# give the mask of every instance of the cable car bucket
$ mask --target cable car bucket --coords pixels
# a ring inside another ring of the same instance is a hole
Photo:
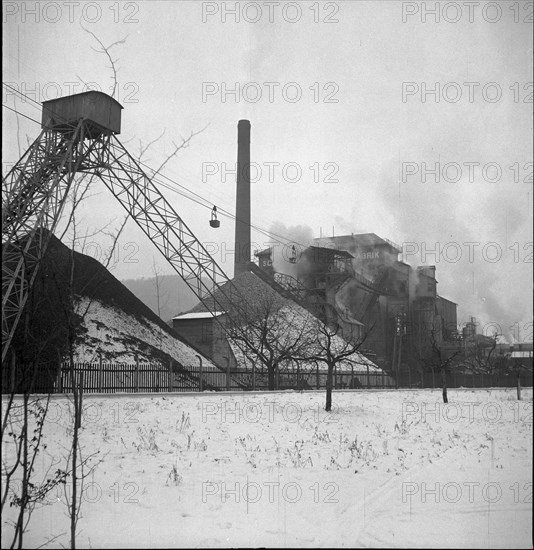
[[[291,254],[289,258],[289,262],[293,264],[295,264],[297,260],[297,253],[294,245],[293,245],[291,250]]]
[[[217,208],[218,207],[214,206],[211,213],[211,218],[209,221],[211,227],[214,228],[219,228],[220,226],[220,222],[217,218]]]

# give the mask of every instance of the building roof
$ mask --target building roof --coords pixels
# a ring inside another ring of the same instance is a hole
[[[347,258],[354,258],[354,256],[347,251],[333,248],[325,247],[314,246],[310,246],[304,251],[309,250],[315,254],[319,255],[321,254],[326,255],[339,256]]]
[[[334,255],[343,257],[348,258],[354,258],[354,256],[347,251],[339,249],[329,247],[315,246],[310,245],[302,249],[300,253],[306,253],[306,251],[311,251],[316,254]],[[254,252],[254,256],[258,257],[272,253],[272,246],[263,250]],[[291,243],[288,243],[289,246]]]
[[[331,237],[325,237],[314,239],[318,242],[327,242],[329,241],[334,243],[339,242],[355,242],[359,247],[374,246],[383,246],[385,245],[401,253],[403,248],[388,239],[380,237],[373,233],[365,233],[363,234],[355,234]]]
[[[458,303],[452,301],[452,300],[442,297],[444,296],[438,295],[437,294],[437,299],[448,302],[453,304],[458,305]]]
[[[122,109],[124,108],[116,99],[109,95],[103,92],[96,90],[89,90],[76,94],[72,94],[47,100],[42,102],[42,106],[50,105],[53,103],[63,103],[66,101],[75,101],[79,99],[87,97],[94,98],[93,101],[97,101],[100,99],[112,102]]]
[[[172,318],[172,320],[178,320],[197,319],[201,319],[208,318],[217,317],[224,314],[226,312],[216,312],[212,313],[208,311],[198,312],[180,314]]]
[[[272,247],[265,248],[267,249],[256,251],[254,252],[254,256],[259,257],[257,256],[271,254],[272,252]]]

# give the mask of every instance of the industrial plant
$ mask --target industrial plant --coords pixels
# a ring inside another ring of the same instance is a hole
[[[75,383],[74,374],[61,366],[66,357],[78,360],[93,390],[117,391],[131,388],[140,391],[140,361],[150,363],[148,389],[235,389],[324,387],[334,370],[340,377],[340,387],[424,385],[427,371],[467,372],[470,356],[486,359],[496,350],[496,340],[476,333],[475,323],[458,331],[457,304],[439,294],[435,266],[411,266],[399,259],[402,249],[387,238],[371,233],[316,238],[312,243],[297,243],[287,239],[282,247],[251,250],[251,122],[241,119],[237,126],[237,158],[234,278],[229,278],[155,184],[151,173],[146,171],[119,140],[122,105],[104,93],[92,91],[47,101],[43,105],[41,134],[4,180],[5,196],[3,207],[3,378],[13,384],[22,377],[18,365],[31,362],[27,340],[28,320],[24,333],[20,319],[39,319],[39,314],[28,309],[42,295],[53,295],[46,276],[63,285],[55,302],[57,312],[72,311],[55,337],[37,327],[34,337],[47,360],[46,389],[55,392]],[[78,173],[89,173],[100,179],[200,301],[191,310],[178,312],[162,333],[161,322],[106,271],[99,268],[99,283],[93,276],[81,284],[93,267],[81,254],[69,254],[53,236],[75,178]],[[133,365],[130,371],[109,366],[114,376],[105,378],[103,361],[123,361],[128,355]],[[106,307],[135,314],[130,323],[119,323],[120,312],[106,313]],[[115,320],[105,338],[99,316]],[[215,204],[208,224],[215,230],[220,227]],[[152,323],[152,330],[133,329],[140,317],[145,325]],[[326,338],[329,348],[315,349]],[[72,264],[89,266],[86,271],[77,269]],[[104,289],[117,288],[113,298]],[[74,295],[76,304],[62,303]],[[225,374],[222,383],[215,375]],[[55,263],[49,259],[55,249]]]

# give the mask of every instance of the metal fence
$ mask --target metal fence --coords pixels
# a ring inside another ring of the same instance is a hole
[[[202,389],[235,390],[269,390],[269,377],[265,369],[247,370],[235,370],[224,372],[214,369],[203,369],[201,374],[199,367],[195,366],[190,369],[198,380],[202,379]],[[295,390],[318,389],[325,389],[327,381],[327,371],[324,369],[304,370],[289,372],[277,372],[274,378],[274,390],[280,390],[291,389]],[[334,373],[333,380],[334,389],[377,388],[395,388],[395,380],[385,372],[368,372],[355,371],[354,373],[350,372]]]
[[[72,369],[67,362],[60,365],[40,365],[34,368],[25,366],[18,366],[13,373],[12,369],[6,369],[2,371],[2,393],[10,393],[14,387],[16,393],[22,393],[27,390],[33,393],[72,393],[74,386],[81,387],[85,393],[149,392],[198,391],[199,382],[188,370],[171,363],[168,367],[158,364],[130,363],[100,363],[75,363]]]
[[[2,393],[10,393],[14,387],[16,393],[71,393],[75,385],[82,388],[85,393],[216,391],[241,390],[269,390],[269,379],[266,369],[244,370],[223,370],[212,367],[201,367],[197,365],[185,367],[172,363],[168,365],[137,363],[75,363],[73,370],[67,362],[60,365],[41,365],[37,368],[9,367],[2,370]],[[334,372],[333,389],[412,388],[441,388],[441,377],[439,373],[401,373],[396,376],[383,372],[356,371],[352,372]],[[327,373],[325,367],[313,369],[277,373],[274,379],[274,390],[287,390],[326,389]],[[447,372],[447,388],[514,387],[517,383],[516,375],[495,375]],[[521,386],[532,386],[532,370],[521,373]]]
[[[501,374],[490,374],[467,372],[457,372],[453,370],[446,373],[446,384],[448,388],[475,388],[498,387],[513,387],[517,385],[517,373]],[[406,372],[400,373],[396,376],[399,388],[439,388],[442,386],[441,373],[436,372]],[[522,386],[529,387],[533,386],[533,379],[532,370],[525,370],[520,373],[520,382]]]

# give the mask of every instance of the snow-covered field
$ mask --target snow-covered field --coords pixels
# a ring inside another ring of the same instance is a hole
[[[532,389],[523,390],[523,401],[517,402],[515,390],[468,390],[449,390],[449,406],[442,404],[439,390],[360,391],[334,392],[334,411],[325,413],[323,392],[87,396],[85,400],[82,446],[85,456],[97,450],[102,461],[86,481],[77,547],[109,548],[208,547],[263,546],[427,547],[532,548]],[[34,512],[24,546],[37,548],[51,538],[60,535],[46,548],[69,546],[64,493],[55,490],[46,504]],[[38,474],[66,455],[71,423],[68,398],[55,396],[51,405],[46,430],[46,447],[38,461]],[[2,546],[9,544],[12,529],[4,523],[15,513],[12,507],[3,519]],[[3,457],[9,459],[12,449],[5,445]]]

